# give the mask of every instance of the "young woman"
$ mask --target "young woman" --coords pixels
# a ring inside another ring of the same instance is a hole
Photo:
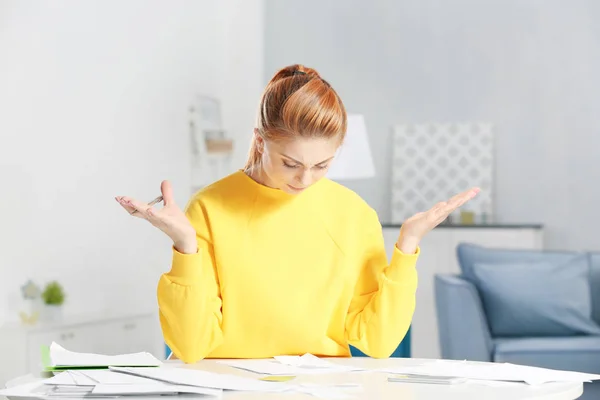
[[[204,358],[265,358],[273,356],[310,353],[320,356],[350,356],[349,344],[375,358],[389,357],[407,332],[414,312],[417,283],[416,265],[421,239],[452,212],[477,194],[478,189],[469,190],[412,217],[403,224],[389,264],[377,214],[356,193],[324,177],[345,136],[347,119],[344,105],[332,87],[313,70],[297,64],[279,70],[264,89],[247,164],[244,168],[204,188],[192,197],[184,212],[174,203],[172,189],[167,180],[160,184],[165,206],[159,210],[128,197],[115,198],[128,212],[145,219],[168,235],[173,241],[171,270],[160,278],[157,291],[161,326],[165,340],[175,356],[190,364]]]

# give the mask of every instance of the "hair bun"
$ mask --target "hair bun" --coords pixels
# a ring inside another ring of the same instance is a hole
[[[297,76],[303,76],[305,75],[311,78],[321,78],[319,74],[316,70],[304,66],[300,64],[294,64],[281,69],[275,74],[271,80],[271,83],[285,78]]]
[[[298,73],[303,74],[309,75],[309,76],[317,78],[321,78],[320,77],[319,73],[315,70],[311,68],[306,67],[302,65],[295,65],[296,69],[293,73],[294,74]]]

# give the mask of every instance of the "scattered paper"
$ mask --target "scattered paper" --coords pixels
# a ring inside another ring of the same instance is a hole
[[[301,373],[345,372],[355,370],[311,355],[297,356],[284,356],[268,360],[243,360],[244,363],[260,363],[263,369],[266,361],[269,368],[294,370],[295,374],[266,375],[269,379],[244,377],[233,374],[224,374],[195,369],[176,367],[167,364],[163,365],[130,367],[111,365],[122,363],[136,363],[145,364],[152,359],[145,357],[146,352],[119,356],[105,356],[96,354],[71,352],[53,343],[47,354],[52,360],[53,365],[71,365],[75,368],[69,368],[48,379],[37,379],[32,382],[15,382],[16,386],[0,391],[0,396],[8,396],[17,398],[66,399],[100,398],[188,395],[195,397],[221,398],[224,390],[233,391],[287,393],[291,392],[308,394],[316,398],[331,399],[345,399],[349,397],[348,391],[361,386],[353,383],[335,384],[307,384],[299,383],[294,380],[295,376]],[[90,366],[105,366],[99,369],[91,369]]]
[[[277,361],[282,364],[296,367],[319,368],[333,368],[340,367],[340,365],[331,362],[313,355],[309,353],[299,356],[278,356],[272,357]]]
[[[98,384],[110,384],[114,385],[135,384],[157,384],[158,382],[151,379],[125,374],[103,369],[99,370],[68,370],[60,373],[50,378],[43,380],[43,383],[49,385],[83,385],[94,386]]]
[[[43,385],[38,381],[34,381],[23,384],[12,386],[8,388],[0,390],[0,396],[11,397],[17,397],[38,398],[42,398],[44,397],[43,393],[34,393],[36,389]]]
[[[106,356],[94,354],[69,352],[53,342],[50,353],[55,365],[90,366],[104,366],[109,369],[69,369],[50,378],[31,382],[20,381],[17,385],[0,391],[0,396],[50,399],[55,398],[102,398],[127,396],[172,395],[184,394],[212,398],[221,397],[224,390],[258,392],[291,392],[302,393],[325,399],[347,399],[353,394],[348,392],[361,386],[357,384],[305,384],[293,378],[303,374],[323,374],[340,372],[369,371],[390,374],[390,381],[447,384],[483,385],[487,386],[538,385],[550,382],[587,382],[600,379],[598,375],[525,366],[507,363],[484,363],[448,360],[425,361],[420,364],[378,369],[357,368],[343,365],[308,354],[301,356],[278,356],[271,359],[217,360],[222,364],[258,373],[265,376],[252,378],[228,374],[217,373],[196,369],[174,367],[163,364],[148,353],[138,353],[119,356]],[[142,365],[138,367],[120,366],[121,363]],[[405,376],[394,378],[396,374]],[[154,366],[146,366],[151,362]]]
[[[313,395],[311,396],[327,399],[343,399],[348,398],[347,390],[361,387],[357,384],[318,385],[302,384],[292,384],[285,382],[270,382],[257,379],[247,378],[234,375],[209,372],[200,370],[181,368],[130,368],[110,367],[111,370],[121,372],[133,374],[158,380],[167,383],[177,385],[186,385],[194,387],[211,388],[217,388],[225,390],[246,391],[275,392],[298,392]]]
[[[43,380],[42,383],[50,385],[76,385],[76,383],[74,379],[70,373],[69,372],[71,371],[66,371],[57,374],[50,378],[46,379]]]
[[[330,400],[354,398],[356,397],[351,395],[356,392],[356,390],[361,388],[361,385],[355,384],[341,384],[325,386],[321,385],[302,384],[297,386],[293,389],[298,392],[311,395],[315,397]]]
[[[432,376],[424,375],[402,374],[393,374],[388,376],[388,382],[415,383],[431,384],[442,385],[454,385],[464,383],[467,381],[466,378],[451,377],[445,376]]]
[[[517,386],[523,386],[528,384],[521,381],[504,381],[492,380],[470,379],[466,379],[466,384],[473,385],[479,385],[493,387]]]
[[[162,362],[149,353],[145,352],[118,355],[104,355],[89,353],[83,353],[73,352],[66,349],[54,342],[50,346],[49,352],[50,360],[50,367],[97,367],[120,366],[160,366]]]
[[[110,370],[134,375],[149,378],[163,382],[174,384],[228,390],[251,391],[259,391],[272,392],[285,391],[288,387],[286,383],[274,382],[267,382],[259,380],[227,374],[223,374],[194,369],[178,368],[136,368],[110,367]]]
[[[93,387],[87,386],[61,386],[45,385],[40,380],[0,390],[0,396],[4,396],[12,398],[25,398],[29,399],[34,398],[39,398],[46,399],[51,397],[68,398],[74,397],[81,398],[90,393]]]
[[[149,385],[128,384],[124,385],[118,385],[100,384],[95,386],[91,393],[93,395],[111,396],[134,395],[164,395],[187,394],[197,394],[215,397],[219,397],[223,394],[221,389],[206,388],[202,387],[183,385],[178,385],[156,382],[155,384]]]
[[[233,360],[219,360],[218,363],[231,366],[240,369],[261,374],[272,375],[276,375],[293,376],[307,374],[315,374],[338,373],[357,371],[363,371],[364,369],[337,364],[324,359],[321,359],[311,354],[306,354],[302,356],[276,356],[272,359],[255,359]]]
[[[97,384],[105,384],[116,385],[133,384],[137,385],[144,384],[158,384],[159,382],[155,380],[147,378],[116,372],[109,370],[87,370],[83,371],[77,371],[81,374],[85,375],[90,378],[97,382]]]
[[[43,381],[44,384],[52,385],[71,386],[93,386],[98,382],[83,374],[78,371],[72,370],[68,370],[70,371],[65,371]]]
[[[322,374],[346,372],[354,370],[342,367],[338,368],[330,368],[298,367],[281,364],[275,361],[267,360],[261,360],[249,359],[247,360],[229,360],[217,361],[219,363],[240,369],[260,374],[271,375],[291,376],[317,374]]]
[[[43,385],[35,390],[36,392],[41,393],[46,397],[44,398],[50,398],[54,397],[59,398],[82,398],[90,394],[94,387],[92,386],[51,386]]]
[[[444,360],[435,360],[437,361],[427,362],[420,365],[379,369],[378,371],[395,374],[411,374],[433,376],[448,376],[480,380],[485,381],[501,381],[524,382],[532,385],[536,385],[551,382],[591,382],[589,381],[600,379],[600,375],[589,374],[569,371],[564,371],[542,368],[525,366],[508,363],[482,363],[462,361]]]

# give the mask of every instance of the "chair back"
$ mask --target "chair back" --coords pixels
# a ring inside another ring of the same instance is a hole
[[[590,263],[591,267],[590,272],[590,285],[592,301],[592,318],[600,325],[600,253],[590,253]]]

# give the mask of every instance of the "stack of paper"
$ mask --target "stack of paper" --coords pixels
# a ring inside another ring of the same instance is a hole
[[[87,353],[80,353],[69,351],[53,341],[49,348],[45,349],[42,354],[42,359],[45,369],[49,371],[57,371],[71,369],[88,369],[107,368],[110,366],[134,366],[145,367],[152,366],[156,367],[162,365],[161,361],[156,358],[151,354],[146,352],[118,355],[113,356]]]

